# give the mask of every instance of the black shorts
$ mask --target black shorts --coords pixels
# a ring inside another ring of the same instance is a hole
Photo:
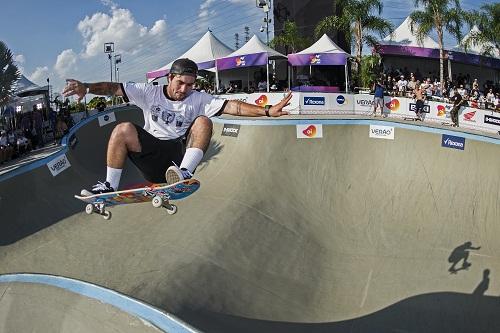
[[[180,165],[185,153],[185,145],[186,141],[184,137],[171,140],[160,140],[149,133],[139,126],[134,124],[138,134],[138,138],[141,145],[141,152],[129,152],[128,157],[141,172],[146,180],[153,183],[165,183],[165,173],[168,167],[173,165],[173,163]]]
[[[416,103],[416,113],[420,113],[423,112],[424,105],[424,101],[422,100],[417,100]]]

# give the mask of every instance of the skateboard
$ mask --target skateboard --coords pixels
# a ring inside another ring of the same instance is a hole
[[[416,117],[403,117],[403,120],[408,121],[423,121],[420,118]]]
[[[164,207],[170,215],[177,213],[177,206],[169,201],[182,199],[187,197],[197,191],[200,186],[200,182],[195,179],[189,179],[171,185],[165,184],[153,184],[148,186],[119,191],[100,194],[96,194],[91,196],[84,196],[74,195],[75,198],[86,203],[85,212],[88,214],[96,213],[103,216],[105,220],[111,219],[111,212],[105,209],[108,207],[119,205],[146,202],[151,202],[154,208]]]

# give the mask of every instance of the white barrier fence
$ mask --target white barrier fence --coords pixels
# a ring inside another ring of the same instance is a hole
[[[284,108],[291,114],[319,114],[370,115],[373,111],[374,95],[362,94],[319,93],[294,92],[290,105]],[[461,127],[496,133],[500,130],[500,114],[492,111],[468,107],[461,107],[459,114],[459,123]],[[415,118],[416,101],[409,98],[384,96],[384,115],[395,118]],[[450,112],[452,108],[452,104],[442,102],[426,101],[424,108],[424,121],[429,122],[451,124]],[[278,103],[287,93],[262,93],[222,95],[221,97],[230,100],[240,100],[261,106]]]

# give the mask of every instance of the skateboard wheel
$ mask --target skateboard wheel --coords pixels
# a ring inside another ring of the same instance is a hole
[[[85,210],[86,214],[90,214],[89,215],[93,213],[94,209],[94,208],[92,204],[87,204],[85,208]]]
[[[109,211],[104,211],[103,216],[104,219],[106,220],[110,220],[112,216],[111,212]]]
[[[176,213],[177,211],[177,206],[172,204],[171,205],[170,204],[171,208],[165,208],[167,209],[167,213],[170,215],[172,215]]]
[[[154,198],[153,196],[152,203],[153,207],[158,208],[162,206],[163,204],[163,199],[159,196],[155,196]]]

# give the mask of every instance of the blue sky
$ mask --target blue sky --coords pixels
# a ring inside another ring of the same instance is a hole
[[[72,77],[86,81],[109,81],[109,62],[103,51],[103,42],[114,41],[116,50],[122,54],[122,63],[120,67],[120,81],[145,81],[145,72],[158,68],[180,55],[188,49],[210,28],[216,36],[229,46],[234,48],[234,34],[239,33],[242,40],[244,26],[249,26],[251,35],[256,34],[265,42],[265,35],[259,32],[263,16],[262,10],[255,7],[255,0],[115,0],[87,0],[83,1],[53,0],[48,1],[30,0],[4,1],[1,6],[0,37],[15,54],[18,66],[22,69],[23,74],[38,84],[44,85],[49,76],[56,92],[63,88],[65,78]],[[384,0],[383,17],[388,18],[397,27],[414,8],[414,0]],[[492,3],[496,1],[477,1],[467,0],[461,2],[464,9],[471,9],[483,3]],[[448,39],[446,45],[456,45],[455,41]]]

